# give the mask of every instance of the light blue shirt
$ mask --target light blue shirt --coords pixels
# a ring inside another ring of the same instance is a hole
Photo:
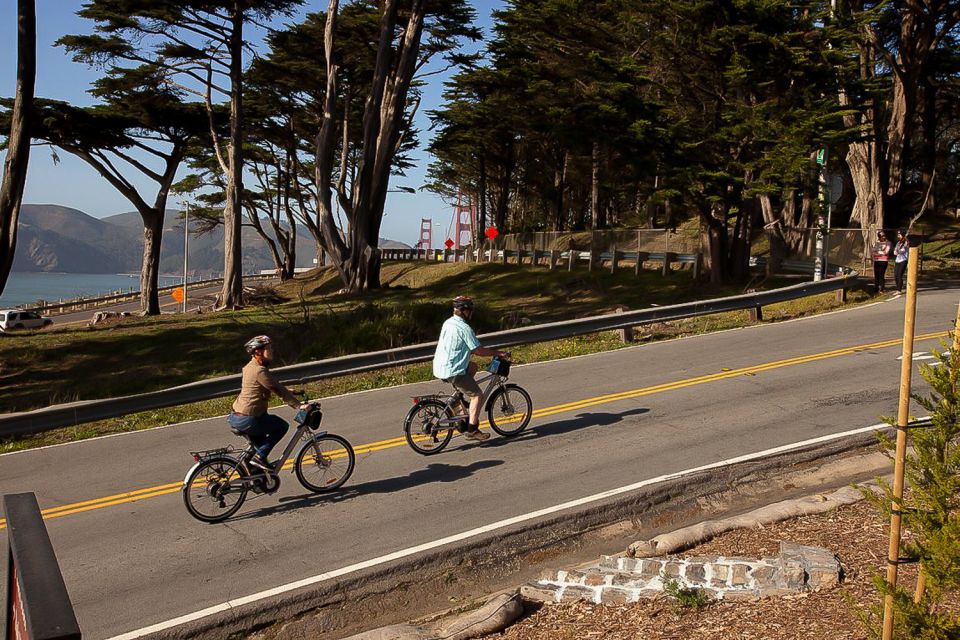
[[[472,351],[481,345],[473,330],[465,320],[459,316],[453,315],[443,323],[433,362],[433,373],[436,378],[447,379],[466,373],[469,364]]]

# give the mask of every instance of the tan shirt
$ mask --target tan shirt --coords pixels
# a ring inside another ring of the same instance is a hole
[[[272,393],[280,396],[289,406],[297,408],[300,404],[298,399],[272,375],[267,367],[258,363],[255,358],[251,358],[250,362],[242,369],[242,382],[240,394],[232,406],[232,410],[236,413],[251,416],[260,416],[267,412],[269,399]]]

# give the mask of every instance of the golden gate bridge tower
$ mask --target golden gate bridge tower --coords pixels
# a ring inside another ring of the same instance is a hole
[[[458,191],[454,214],[453,225],[453,241],[455,250],[472,244],[475,238],[474,231],[476,227],[476,210],[470,197]]]
[[[419,239],[415,246],[416,249],[422,249],[427,250],[433,248],[432,237],[432,219],[422,219],[420,227]]]

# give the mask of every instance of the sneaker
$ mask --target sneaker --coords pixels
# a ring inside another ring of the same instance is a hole
[[[258,468],[265,471],[271,472],[274,470],[272,464],[258,454],[255,454],[250,460],[250,465]]]
[[[479,431],[479,429],[471,430],[464,433],[464,437],[471,440],[480,441],[484,441],[490,438],[490,434]]]

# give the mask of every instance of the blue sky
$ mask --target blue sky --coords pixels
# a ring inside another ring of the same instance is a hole
[[[23,202],[34,204],[56,204],[74,208],[99,218],[133,210],[132,206],[86,163],[61,150],[56,153],[59,162],[55,163],[50,148],[35,146],[32,150]],[[38,47],[37,96],[68,101],[78,105],[89,105],[92,98],[85,92],[98,76],[97,70],[75,62],[60,48],[53,45],[62,35],[92,32],[92,23],[76,16],[76,12],[84,3],[80,0],[36,0]],[[453,215],[452,208],[432,194],[419,192],[415,194],[389,193],[382,230],[382,236],[411,244],[417,242],[421,218],[432,218],[434,246],[439,247],[445,239]],[[12,96],[15,89],[16,57],[16,1],[0,1],[0,96]],[[427,111],[440,105],[443,77],[431,76],[416,120],[423,144],[429,140]],[[403,178],[393,178],[391,186],[421,187],[429,159],[423,150],[416,153],[417,166]],[[473,0],[480,24],[489,34],[491,9],[502,7],[504,0]],[[302,12],[326,9],[326,1],[306,0]],[[152,182],[143,181],[144,192],[153,198]],[[6,155],[0,151],[0,161]]]

